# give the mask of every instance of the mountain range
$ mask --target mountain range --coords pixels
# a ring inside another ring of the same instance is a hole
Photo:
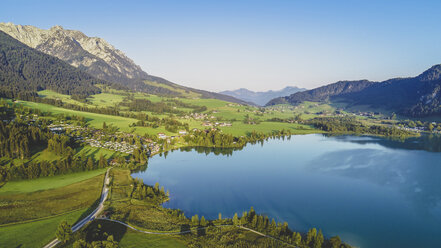
[[[122,52],[115,48],[103,39],[95,37],[89,37],[79,31],[64,29],[60,26],[55,26],[47,30],[40,29],[32,26],[25,26],[8,23],[0,23],[0,94],[4,97],[17,97],[19,93],[34,97],[37,91],[44,89],[50,89],[65,94],[83,96],[99,93],[101,90],[97,85],[105,84],[115,88],[139,91],[160,95],[199,98],[213,98],[243,104],[254,103],[258,105],[293,104],[298,104],[305,101],[339,103],[344,103],[353,109],[369,106],[374,109],[386,110],[414,117],[433,116],[441,116],[441,65],[436,65],[417,76],[405,78],[395,78],[379,82],[365,80],[353,81],[342,81],[305,91],[295,87],[288,87],[280,91],[254,92],[244,89],[216,93],[191,88],[176,84],[162,78],[150,75],[144,71]],[[266,103],[269,98],[273,99]]]
[[[362,106],[368,106],[379,109],[383,109],[409,116],[415,117],[441,115],[441,65],[434,65],[434,66],[415,77],[403,78],[395,78],[380,82],[374,82],[366,80],[354,81],[341,81],[306,91],[295,93],[285,97],[276,98],[270,101],[267,105],[283,104],[286,103],[295,105],[305,101],[322,102],[340,102],[345,103],[352,107]]]
[[[55,26],[47,30],[28,25],[16,25],[12,23],[0,23],[0,31],[4,32],[20,42],[32,48],[48,55],[56,57],[81,70],[99,79],[114,83],[120,84],[133,90],[161,95],[176,96],[188,96],[206,98],[213,98],[237,103],[246,104],[246,102],[227,95],[195,89],[176,84],[160,77],[150,75],[144,71],[122,52],[114,47],[103,39],[96,37],[89,37],[80,31],[63,29],[61,26]]]
[[[260,106],[263,106],[271,100],[278,97],[282,97],[290,95],[294,93],[306,90],[306,89],[295,87],[289,86],[279,90],[275,91],[271,90],[262,92],[257,92],[242,88],[236,90],[230,91],[223,91],[218,93],[231,96],[248,102],[250,102]]]

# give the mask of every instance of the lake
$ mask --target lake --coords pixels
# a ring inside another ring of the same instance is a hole
[[[217,218],[219,211],[225,217],[232,217],[235,212],[240,214],[253,206],[258,213],[263,214],[282,222],[287,221],[291,229],[304,232],[313,227],[321,228],[326,236],[338,235],[347,243],[361,247],[441,247],[441,139],[427,137],[410,139],[403,142],[374,137],[342,136],[330,137],[318,134],[293,136],[288,139],[280,139],[270,140],[261,144],[248,145],[239,151],[208,149],[200,148],[169,152],[167,156],[155,156],[149,160],[148,170],[131,175],[143,179],[145,183],[152,185],[158,182],[170,191],[171,200],[163,206],[171,208],[178,208],[184,211],[187,217],[196,214],[210,218]]]

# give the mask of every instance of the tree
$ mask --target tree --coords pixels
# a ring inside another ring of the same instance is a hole
[[[90,246],[85,240],[81,239],[76,241],[75,241],[73,245],[73,248],[89,248]]]
[[[431,133],[433,131],[434,127],[434,126],[431,122],[428,126],[428,129]]]
[[[257,228],[258,224],[258,219],[257,215],[254,215],[252,221],[252,227]]]
[[[71,225],[68,224],[67,221],[62,221],[58,227],[55,234],[58,240],[64,243],[70,240],[72,234]]]
[[[301,240],[302,238],[300,234],[301,233],[293,232],[292,237],[292,238],[294,245],[299,246],[301,244]]]
[[[244,211],[240,220],[240,225],[246,225],[248,222],[248,214],[245,210],[245,213]]]
[[[117,248],[118,246],[118,242],[114,241],[114,239],[113,235],[111,235],[107,237],[107,240],[102,242],[103,246],[106,248]]]
[[[235,213],[233,217],[233,224],[237,226],[238,224],[239,226],[239,219],[237,213]]]
[[[202,216],[200,221],[200,225],[204,227],[207,226],[207,222],[204,216]]]
[[[108,166],[108,163],[106,158],[101,154],[99,160],[99,168],[104,168]]]
[[[103,127],[102,127],[104,130],[107,129],[107,125],[106,122],[103,122]]]
[[[193,225],[195,225],[195,226],[199,225],[199,218],[197,214],[193,216],[191,220]]]
[[[331,248],[340,248],[341,244],[341,240],[339,236],[333,236],[335,237],[331,237],[329,241],[329,242],[331,246]]]
[[[324,242],[324,238],[323,234],[321,230],[320,229],[314,241],[314,248],[321,248]]]
[[[317,231],[316,228],[312,228],[307,232],[306,239],[306,244],[310,246],[312,246],[314,241],[315,241],[317,235]]]
[[[93,157],[89,157],[87,161],[86,166],[88,170],[92,170],[94,166],[94,162],[92,158]]]

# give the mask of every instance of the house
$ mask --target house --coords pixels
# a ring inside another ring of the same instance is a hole
[[[187,133],[188,132],[184,130],[180,130],[178,133],[180,134],[178,135],[186,135]]]
[[[158,137],[161,139],[164,139],[168,137],[163,133],[158,133]]]

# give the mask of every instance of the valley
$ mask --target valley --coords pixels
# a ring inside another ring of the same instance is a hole
[[[69,247],[78,248],[107,247],[289,247],[310,248],[389,247],[436,247],[440,245],[438,201],[440,195],[437,179],[441,148],[440,87],[441,65],[435,65],[417,76],[380,81],[342,81],[308,90],[296,87],[287,87],[278,91],[256,92],[243,88],[232,91],[211,92],[182,85],[146,72],[130,58],[104,39],[59,26],[43,29],[34,26],[0,22],[0,247]]]

